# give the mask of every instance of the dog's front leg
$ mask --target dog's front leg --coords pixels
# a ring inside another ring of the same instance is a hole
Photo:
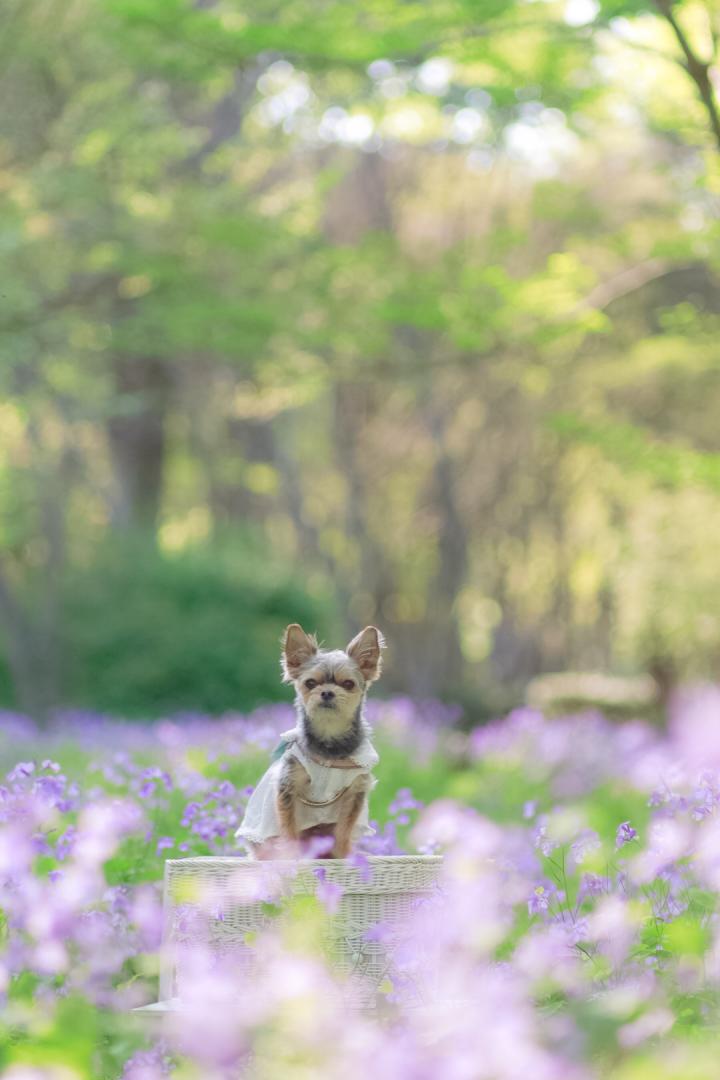
[[[290,757],[285,760],[278,779],[277,802],[277,811],[281,837],[293,841],[297,841],[299,837],[299,829],[297,821],[297,796],[307,790],[310,778],[297,759]]]
[[[335,842],[332,854],[334,858],[345,858],[350,854],[353,830],[361,811],[370,788],[370,778],[366,775],[361,775],[354,780],[342,797],[339,806],[339,814],[335,829]]]

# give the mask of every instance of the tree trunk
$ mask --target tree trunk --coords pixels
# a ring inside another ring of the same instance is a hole
[[[107,427],[116,487],[112,510],[114,526],[152,531],[155,527],[162,499],[166,441],[165,424],[170,402],[170,368],[168,362],[152,357],[114,357],[113,366],[119,406]],[[213,105],[207,118],[208,138],[196,151],[172,164],[168,170],[168,179],[173,181],[178,177],[199,180],[206,159],[241,132],[244,119],[253,97],[258,79],[271,60],[266,53],[261,59],[249,60],[234,69],[231,88]],[[213,0],[195,0],[195,8],[212,8]],[[121,319],[127,306],[123,304],[117,313]],[[187,119],[178,113],[177,120],[185,124]]]
[[[115,490],[112,508],[112,523],[119,528],[135,528],[153,531],[161,504],[166,444],[165,422],[169,403],[170,380],[164,362],[155,358],[116,357],[113,361],[117,397],[115,414],[108,421],[107,432],[115,481]]]
[[[34,719],[43,727],[52,708],[59,704],[58,688],[55,682],[56,671],[54,641],[46,632],[47,627],[32,619],[26,612],[17,598],[4,572],[0,567],[0,620],[5,630],[7,659],[18,708],[23,713]]]

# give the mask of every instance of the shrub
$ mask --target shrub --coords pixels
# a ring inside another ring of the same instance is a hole
[[[66,703],[127,715],[148,715],[194,709],[216,713],[231,709],[244,709],[283,697],[279,674],[279,641],[284,625],[294,620],[321,631],[327,619],[327,606],[294,579],[286,567],[269,566],[244,545],[220,550],[205,549],[167,555],[150,546],[133,543],[101,548],[90,564],[72,569],[64,580],[62,605],[63,697]]]

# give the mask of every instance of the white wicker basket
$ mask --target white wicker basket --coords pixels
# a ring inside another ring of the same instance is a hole
[[[327,939],[331,945],[335,968],[348,978],[349,1001],[362,1007],[373,1006],[380,983],[392,972],[392,929],[400,926],[420,899],[437,893],[442,858],[438,856],[369,856],[365,872],[343,860],[257,861],[239,857],[200,857],[166,861],[164,885],[164,923],[160,986],[161,1001],[182,1001],[182,971],[178,969],[175,946],[201,939],[220,955],[232,952],[242,966],[252,971],[253,959],[252,946],[247,943],[247,935],[268,924],[272,916],[259,894],[259,886],[269,878],[281,883],[285,895],[315,894],[318,883],[317,871],[324,871],[324,881],[340,886],[343,891],[335,917],[327,919]],[[366,934],[376,924],[383,924],[382,940],[367,940]]]

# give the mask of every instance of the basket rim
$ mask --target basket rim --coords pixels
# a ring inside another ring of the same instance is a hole
[[[165,860],[166,865],[174,867],[192,864],[220,863],[255,868],[265,866],[295,867],[299,869],[306,867],[340,868],[353,870],[358,868],[347,859],[307,859],[303,858],[278,860],[256,860],[243,855],[227,856],[217,856],[207,855]],[[391,856],[375,855],[364,856],[371,866],[393,865],[397,866],[417,863],[428,866],[443,863],[443,855],[395,855]]]

